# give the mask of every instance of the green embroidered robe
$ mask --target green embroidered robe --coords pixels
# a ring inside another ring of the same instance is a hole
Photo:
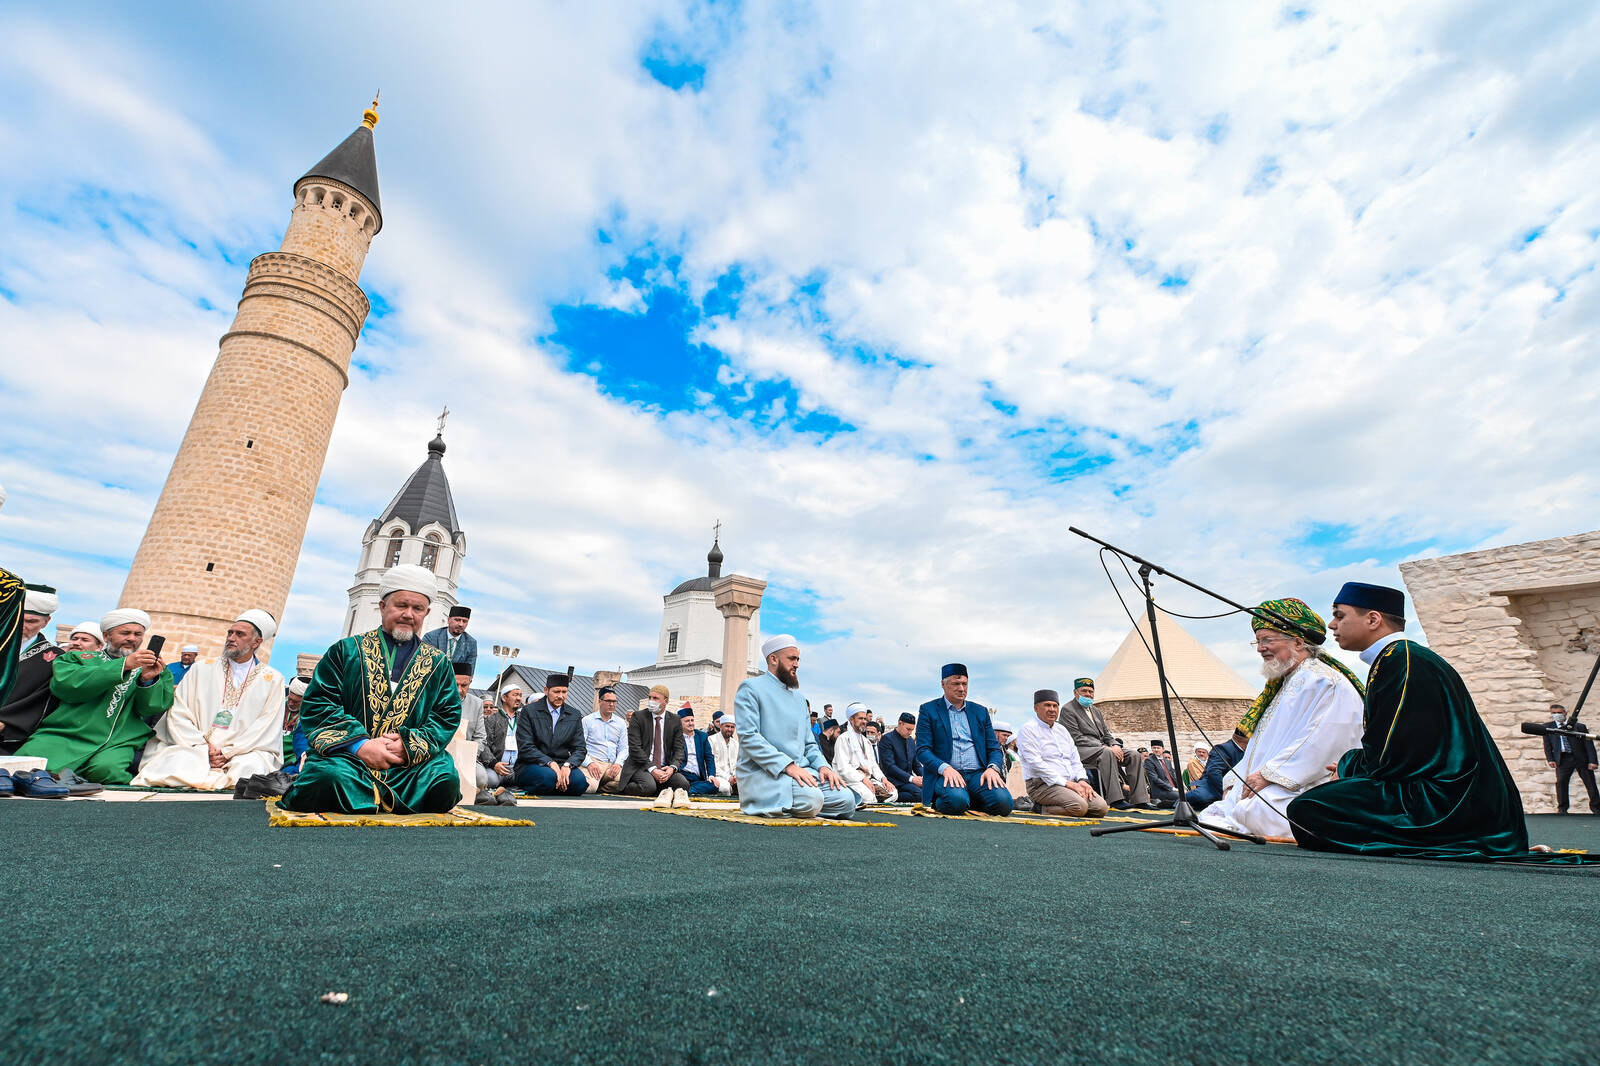
[[[51,773],[67,768],[90,780],[108,784],[126,784],[132,779],[132,763],[153,733],[152,722],[173,706],[175,689],[170,672],[162,669],[153,685],[140,686],[137,670],[124,671],[124,660],[106,657],[103,652],[65,651],[54,660],[49,690],[60,702],[15,754],[44,757]]]
[[[1338,765],[1339,779],[1310,789],[1289,804],[1287,813],[1298,844],[1309,849],[1386,856],[1463,860],[1583,861],[1577,856],[1542,856],[1531,854],[1519,792],[1459,674],[1435,652],[1410,640],[1399,640],[1385,648],[1371,667],[1366,694],[1362,746],[1343,755]]]
[[[0,705],[5,705],[14,682],[21,641],[21,618],[25,595],[24,581],[9,571],[0,567]]]
[[[462,715],[452,664],[439,650],[421,642],[392,690],[385,651],[392,657],[396,644],[379,628],[335,643],[321,659],[301,703],[301,726],[311,745],[304,765],[280,803],[284,809],[307,812],[370,813],[444,813],[460,800],[458,776],[447,748]],[[408,762],[383,770],[371,770],[354,752],[361,742],[388,732],[400,735]]]

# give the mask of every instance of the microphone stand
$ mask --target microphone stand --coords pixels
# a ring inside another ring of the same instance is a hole
[[[1069,527],[1070,531],[1138,564],[1151,634],[1151,650],[1157,670],[1169,741],[1175,754],[1178,749],[1168,681],[1161,649],[1151,577],[1154,572],[1170,577],[1203,593],[1246,612],[1272,621],[1274,628],[1282,628],[1287,632],[1297,632],[1299,627],[1273,612],[1246,607],[1174,574],[1138,556],[1110,544],[1075,527]],[[1170,827],[1191,830],[1223,851],[1230,850],[1230,844],[1217,834],[1265,845],[1265,840],[1257,834],[1235,831],[1201,821],[1180,790],[1171,818],[1142,824],[1092,828],[1089,835],[1097,836]]]

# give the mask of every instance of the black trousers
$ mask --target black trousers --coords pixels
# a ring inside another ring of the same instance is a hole
[[[1600,793],[1597,789],[1595,774],[1576,752],[1564,752],[1558,756],[1556,775],[1556,793],[1558,812],[1563,813],[1568,812],[1570,780],[1574,772],[1578,774],[1586,789],[1591,813],[1600,813]]]
[[[654,797],[664,788],[689,790],[690,783],[681,772],[674,772],[664,785],[659,785],[648,769],[635,770],[630,779],[620,782],[619,792],[626,795]]]

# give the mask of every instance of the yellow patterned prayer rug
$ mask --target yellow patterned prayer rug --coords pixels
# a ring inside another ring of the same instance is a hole
[[[954,820],[964,820],[997,823],[1063,827],[1078,827],[1095,825],[1107,819],[1072,820],[1045,816],[1035,816],[1012,813],[1004,816],[994,816],[970,811],[960,815],[945,815],[918,803],[908,811],[914,816]]]
[[[276,798],[266,802],[270,827],[333,826],[346,827],[531,827],[536,824],[532,820],[504,818],[458,807],[445,814],[354,814],[293,812],[281,809]]]
[[[644,807],[645,812],[678,815],[770,827],[877,827],[896,828],[898,823],[872,822],[816,818],[804,818],[750,815],[735,811],[724,810]]]
[[[1192,829],[1172,827],[1158,827],[1148,830],[1151,832],[1183,836],[1198,836],[1201,835]],[[1267,836],[1263,838],[1267,843],[1276,844],[1296,845],[1298,843],[1292,838]],[[1247,842],[1218,833],[1219,837],[1230,842]]]

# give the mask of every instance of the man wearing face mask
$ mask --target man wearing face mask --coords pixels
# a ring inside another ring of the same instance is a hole
[[[1600,797],[1597,793],[1595,771],[1599,767],[1595,742],[1588,738],[1581,740],[1559,735],[1548,735],[1543,738],[1548,766],[1556,770],[1556,793],[1558,813],[1568,813],[1571,775],[1576,771],[1587,790],[1590,813],[1600,813]],[[1553,724],[1559,725],[1565,720],[1566,710],[1562,704],[1553,704],[1550,709]],[[1587,733],[1587,727],[1577,723],[1573,728]]]
[[[1096,773],[1100,786],[1099,791],[1112,809],[1125,810],[1135,807],[1151,807],[1143,762],[1136,752],[1128,751],[1116,743],[1101,712],[1094,707],[1094,680],[1083,676],[1074,680],[1074,699],[1061,709],[1060,722],[1070,733],[1084,765]]]
[[[628,721],[627,756],[618,779],[618,788],[623,794],[657,798],[657,806],[689,807],[689,781],[676,768],[686,760],[686,748],[680,716],[666,712],[670,692],[664,685],[656,685],[650,690],[646,706]]]

